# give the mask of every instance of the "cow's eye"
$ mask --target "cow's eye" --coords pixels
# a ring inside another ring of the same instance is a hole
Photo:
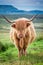
[[[27,26],[27,27],[31,25],[30,24],[28,21]]]
[[[14,24],[11,25],[11,27],[15,28],[16,26],[15,22]]]

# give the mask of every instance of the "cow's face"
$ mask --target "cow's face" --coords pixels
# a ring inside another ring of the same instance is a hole
[[[26,31],[29,26],[30,26],[30,22],[29,22],[25,20],[21,20],[17,21],[11,25],[16,31],[17,37],[20,38],[24,38],[27,31]]]

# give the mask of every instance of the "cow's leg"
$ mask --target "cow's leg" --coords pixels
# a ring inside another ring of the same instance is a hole
[[[19,41],[19,55],[22,56],[23,55],[23,51],[24,41],[22,37]]]
[[[19,51],[18,56],[19,57],[21,57],[22,56],[21,51],[21,49],[18,49],[18,53]]]
[[[26,48],[25,46],[23,49],[23,55],[25,55],[26,57],[27,53]]]
[[[19,40],[18,37],[17,39],[15,35],[14,40],[14,45],[17,47],[18,51],[18,57],[22,56],[21,55],[21,48],[19,46]]]
[[[15,41],[13,41],[15,46],[17,47],[18,51],[18,55],[20,58],[21,54],[21,49],[19,45],[19,41],[20,41],[17,37],[16,33],[15,32],[13,40]]]
[[[25,55],[27,55],[27,51],[26,50],[28,45],[28,41],[27,43],[25,42],[23,49],[23,55],[27,56]]]
[[[17,46],[18,50],[18,57],[21,57],[23,53],[23,51],[19,46],[19,42]]]
[[[30,42],[31,38],[31,35],[28,34],[28,31],[24,39],[24,49],[23,47],[24,51],[23,50],[25,57],[27,54],[27,50],[26,52],[27,47]]]
[[[23,54],[23,49],[19,47],[18,48],[19,53],[18,55],[20,58]]]

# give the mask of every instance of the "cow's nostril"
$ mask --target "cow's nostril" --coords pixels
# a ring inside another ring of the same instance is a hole
[[[21,34],[18,36],[21,38],[24,36]]]

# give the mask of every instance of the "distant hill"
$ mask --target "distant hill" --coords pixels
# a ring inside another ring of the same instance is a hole
[[[0,14],[8,14],[19,13],[24,13],[26,11],[20,10],[19,10],[11,5],[0,5]]]
[[[18,11],[16,10],[18,9],[10,5],[0,5],[0,14],[4,14],[13,13],[14,11]]]
[[[37,10],[28,11],[20,10],[15,7],[14,7],[11,5],[0,5],[0,14],[18,14],[16,13],[23,14],[43,14],[43,11]]]
[[[33,11],[28,11],[31,15],[32,13],[35,14],[43,14],[43,11],[39,10],[31,10]]]

